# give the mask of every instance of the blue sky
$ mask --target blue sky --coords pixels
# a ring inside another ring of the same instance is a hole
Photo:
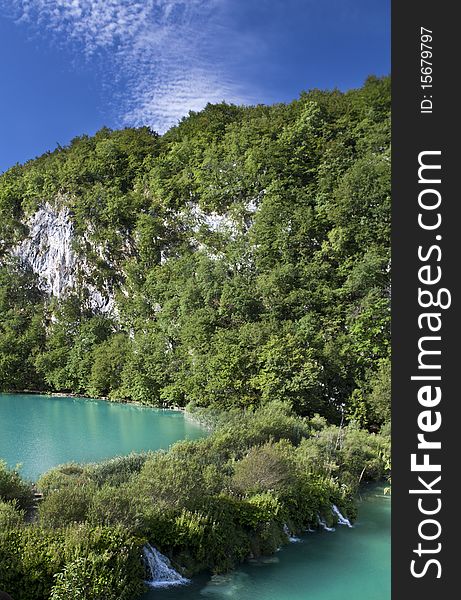
[[[208,102],[267,103],[293,100],[301,91],[316,87],[347,89],[360,86],[369,74],[383,75],[390,73],[390,0],[0,0],[0,54],[2,83],[0,97],[0,171],[68,142],[77,135],[93,133],[104,125],[111,127],[147,125],[162,133],[190,110],[198,110]]]

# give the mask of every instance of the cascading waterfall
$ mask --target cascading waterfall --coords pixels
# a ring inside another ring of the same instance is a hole
[[[339,525],[345,525],[350,528],[352,528],[353,527],[349,520],[341,514],[341,513],[336,505],[332,505],[332,512],[337,516]]]
[[[283,529],[284,533],[287,535],[289,542],[294,543],[301,542],[301,540],[299,537],[295,536],[292,535],[289,529],[287,524],[284,524]]]
[[[144,561],[148,571],[150,574],[150,579],[146,582],[150,587],[157,588],[161,588],[184,585],[191,581],[182,576],[176,571],[173,568],[168,558],[162,554],[154,547],[148,544],[143,548]]]
[[[354,527],[350,522],[348,518],[344,517],[336,505],[333,504],[331,508],[334,515],[336,515],[338,521],[338,525],[344,525],[350,528]],[[335,527],[328,527],[324,519],[318,514],[317,517],[319,526],[320,526],[326,531],[331,531],[329,532],[335,531]]]
[[[173,569],[168,558],[162,554],[154,547],[148,544],[143,549],[144,561],[147,569],[150,575],[150,579],[146,582],[150,587],[157,588],[161,588],[184,585],[191,581],[186,579]],[[332,511],[337,517],[339,525],[344,525],[350,528],[353,527],[349,520],[343,516],[336,505],[332,505]],[[283,530],[288,539],[291,543],[301,542],[300,538],[292,535],[287,524],[284,523]],[[329,527],[324,519],[319,515],[317,515],[318,523],[325,531],[332,532],[336,531],[334,527]]]
[[[318,521],[319,526],[320,526],[326,531],[330,532],[334,532],[336,528],[332,527],[328,527],[327,524],[323,518],[319,515],[317,515]]]

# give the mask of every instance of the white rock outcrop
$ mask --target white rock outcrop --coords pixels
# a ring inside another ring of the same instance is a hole
[[[68,208],[64,207],[58,210],[55,209],[47,202],[37,210],[28,220],[26,224],[29,230],[28,236],[13,250],[13,254],[17,256],[32,269],[34,273],[38,275],[42,289],[53,296],[60,297],[75,287],[76,279],[76,256],[72,246],[74,231]]]
[[[53,297],[62,298],[74,290],[79,282],[78,271],[82,275],[81,280],[92,272],[84,257],[79,257],[74,248],[75,232],[69,209],[65,205],[55,209],[50,203],[46,202],[27,220],[28,236],[14,248],[12,254],[28,265],[38,277],[41,289]],[[109,312],[114,310],[114,301],[113,294],[108,290],[102,292],[89,283],[86,287],[88,291],[91,308],[103,312]]]

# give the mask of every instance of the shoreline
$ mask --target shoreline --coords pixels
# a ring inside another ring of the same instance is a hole
[[[164,405],[160,406],[152,404],[148,404],[128,399],[111,399],[106,396],[91,396],[69,392],[52,392],[40,390],[9,390],[0,392],[6,394],[20,394],[39,395],[60,398],[72,398],[104,401],[113,404],[127,404],[135,406],[164,410],[170,410],[190,414],[186,412],[186,408],[175,405]]]

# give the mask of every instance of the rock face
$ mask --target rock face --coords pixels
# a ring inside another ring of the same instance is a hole
[[[124,286],[119,283],[124,280],[123,263],[124,259],[136,256],[135,237],[132,232],[120,233],[121,242],[118,249],[120,262],[116,261],[110,247],[103,242],[95,243],[94,236],[96,225],[88,223],[86,232],[81,233],[75,229],[72,212],[69,208],[68,197],[58,196],[51,202],[43,202],[33,214],[29,216],[25,222],[28,234],[12,251],[12,255],[20,259],[21,263],[31,269],[38,277],[40,289],[51,297],[61,299],[76,291],[86,300],[88,308],[96,312],[118,314],[115,299],[114,285],[107,273],[112,273],[118,281],[118,289],[125,294]],[[257,208],[256,200],[244,206],[242,214],[205,212],[193,203],[188,203],[183,210],[174,214],[177,227],[188,233],[190,244],[196,249],[206,252],[209,257],[216,258],[221,254],[206,243],[206,236],[215,233],[224,236],[230,240],[235,239],[241,230],[249,228]],[[161,263],[166,262],[165,249],[161,249]]]
[[[90,283],[84,283],[87,275],[91,275],[91,270],[85,258],[79,255],[74,248],[76,237],[70,211],[66,205],[56,209],[46,201],[26,222],[29,232],[27,237],[13,250],[12,254],[17,257],[25,264],[38,276],[41,289],[51,296],[61,299],[76,289],[78,284],[84,285],[88,293],[90,306],[94,310],[102,312],[110,312],[114,310],[114,300],[113,295],[108,289],[102,292]]]
[[[74,230],[68,208],[64,206],[57,211],[47,202],[35,212],[29,219],[27,223],[29,234],[14,250],[13,254],[20,258],[24,263],[28,265],[39,278],[42,289],[51,295],[59,298],[75,288],[76,281],[77,257],[72,248],[72,242],[74,235]]]

